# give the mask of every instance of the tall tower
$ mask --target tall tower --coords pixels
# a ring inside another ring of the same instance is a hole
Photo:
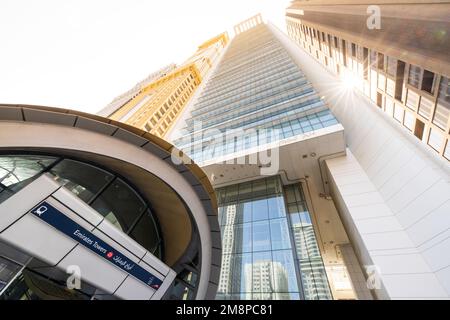
[[[159,137],[163,137],[171,127],[202,81],[203,78],[211,68],[225,46],[228,40],[228,35],[225,33],[211,39],[199,46],[197,52],[184,63],[180,66],[170,65],[152,74],[127,92],[114,99],[109,105],[99,112],[99,115],[107,116],[111,119],[125,123],[154,134]]]
[[[450,1],[410,1],[406,4],[399,0],[367,1],[316,1],[294,1],[286,11],[287,31],[290,37],[328,70],[352,83],[392,119],[392,123],[398,123],[423,143],[446,160],[450,161],[450,85],[449,81],[450,73],[449,53],[450,49],[450,25],[448,13],[450,9]]]
[[[365,266],[368,285],[376,299],[415,299],[446,298],[450,297],[450,221],[448,217],[450,210],[450,23],[448,17],[450,1],[391,1],[387,0],[369,1],[341,1],[313,0],[309,1],[293,1],[286,12],[287,32],[296,45],[288,44],[290,52],[317,90],[323,95],[339,122],[343,124],[348,148],[343,156],[325,160],[328,194],[332,197],[357,254],[359,264]],[[355,259],[345,257],[346,247],[341,247],[342,254],[348,265],[356,263]]]
[[[235,35],[226,48],[214,70],[200,87],[197,95],[186,109],[183,119],[166,137],[201,166],[210,178],[218,194],[223,249],[221,277],[218,286],[217,298],[236,299],[332,299],[321,253],[327,251],[322,244],[318,244],[311,218],[311,213],[304,196],[287,203],[287,193],[301,194],[307,183],[320,185],[320,173],[317,161],[325,152],[341,152],[345,150],[342,138],[343,129],[324,102],[284,47],[271,25],[265,23],[260,14],[246,20],[234,27]],[[272,161],[264,162],[261,151],[271,152]],[[331,250],[327,260],[343,263]],[[310,221],[309,227],[301,228],[300,215]],[[324,143],[330,145],[328,149],[317,146]],[[308,182],[303,177],[310,175],[312,181]],[[348,242],[344,234],[339,241]],[[323,290],[317,289],[320,285],[324,286]]]

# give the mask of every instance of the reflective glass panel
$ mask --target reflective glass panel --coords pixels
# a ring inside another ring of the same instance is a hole
[[[156,224],[150,214],[150,212],[146,212],[139,220],[133,228],[129,236],[135,240],[150,252],[154,254],[155,256],[160,257],[161,254],[160,249],[160,239],[158,235]]]
[[[105,191],[92,203],[92,207],[96,210],[117,227],[125,232],[127,232],[143,211],[146,206],[142,200],[129,186],[119,179],[117,178],[113,183],[109,185]]]
[[[31,155],[6,155],[4,156],[0,156],[0,187],[4,190],[0,192],[0,203],[7,199],[15,193],[19,191],[35,179],[58,159],[49,156]]]
[[[290,229],[288,224],[281,185],[278,176],[241,184],[236,187],[227,187],[219,190],[219,195],[225,190],[238,190],[238,194],[233,194],[229,201],[219,201],[219,205],[223,223],[221,228],[223,257],[217,299],[287,299],[298,298],[300,293],[299,282],[295,269],[295,259],[290,236]],[[272,249],[277,251],[276,260],[274,257]]]
[[[58,163],[55,167],[50,170],[50,173],[55,176],[55,180],[65,187],[78,197],[87,203],[109,182],[113,179],[113,175],[105,171],[93,166],[81,162],[65,159]]]

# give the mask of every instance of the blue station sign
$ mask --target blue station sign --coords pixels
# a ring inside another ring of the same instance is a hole
[[[32,208],[31,213],[56,229],[85,247],[99,256],[145,284],[156,290],[160,287],[162,281],[151,273],[146,270],[123,254],[72,220],[50,204],[44,201],[33,209]]]

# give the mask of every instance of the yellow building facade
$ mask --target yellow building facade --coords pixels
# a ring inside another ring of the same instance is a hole
[[[197,52],[181,65],[173,68],[168,72],[159,77],[155,77],[153,81],[144,83],[134,95],[121,106],[107,116],[111,119],[131,125],[152,133],[160,137],[164,137],[176,120],[206,75],[222,52],[229,40],[227,33],[223,33],[207,41],[198,47]]]

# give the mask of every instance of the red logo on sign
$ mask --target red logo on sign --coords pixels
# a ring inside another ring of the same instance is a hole
[[[108,257],[106,258],[110,258],[109,259],[113,257],[113,252],[108,252],[106,256]]]

